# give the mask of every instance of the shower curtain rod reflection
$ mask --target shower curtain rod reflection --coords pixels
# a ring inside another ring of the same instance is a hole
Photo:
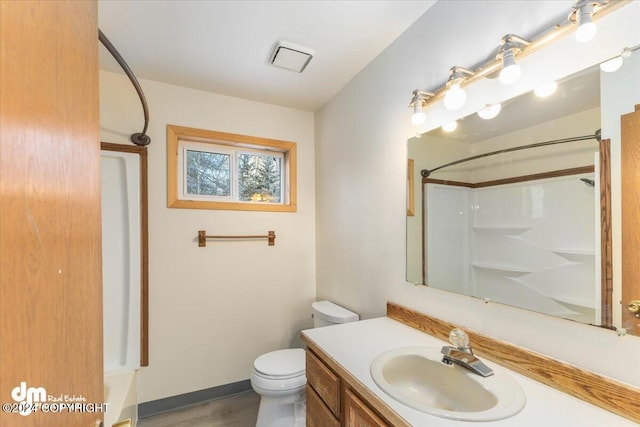
[[[144,117],[144,127],[141,133],[135,133],[130,136],[130,140],[135,144],[139,146],[144,146],[149,145],[151,141],[149,136],[146,133],[149,121],[149,115],[148,108],[145,96],[137,79],[132,71],[124,59],[113,45],[100,29],[99,32],[99,40],[116,60],[126,74],[133,85],[138,95],[142,105]]]
[[[584,141],[594,139],[601,141],[601,129],[598,129],[594,134],[590,135],[579,136],[560,139],[541,142],[520,146],[508,148],[487,153],[476,155],[442,165],[431,170],[425,169],[421,169],[421,175],[423,178],[427,178],[434,172],[441,169],[463,163],[482,158],[505,153],[527,149],[572,142]]]

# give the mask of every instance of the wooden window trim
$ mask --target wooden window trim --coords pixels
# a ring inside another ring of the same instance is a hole
[[[172,125],[167,125],[167,207],[173,208],[256,211],[285,212],[297,212],[297,144],[293,142],[199,129]],[[287,203],[281,204],[188,200],[179,199],[178,159],[179,140],[208,143],[225,144],[234,147],[254,148],[278,151],[284,153],[287,164],[286,178],[288,190]]]

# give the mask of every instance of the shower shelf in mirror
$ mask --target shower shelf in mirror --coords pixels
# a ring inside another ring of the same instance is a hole
[[[595,258],[595,252],[591,250],[584,250],[562,249],[552,249],[551,252],[560,256],[571,262],[583,262],[591,260]]]
[[[505,273],[508,273],[513,276],[519,276],[531,273],[532,270],[520,267],[511,266],[505,265],[489,264],[485,263],[473,263],[472,267],[480,269],[497,271]]]
[[[521,234],[531,229],[531,227],[520,227],[514,226],[516,227],[506,226],[472,226],[473,230],[479,232],[492,233],[496,233],[506,235],[516,235]]]

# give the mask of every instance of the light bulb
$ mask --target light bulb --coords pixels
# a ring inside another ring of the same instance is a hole
[[[502,62],[502,69],[499,75],[499,79],[502,84],[511,84],[518,80],[522,73],[521,67],[516,63],[514,56],[514,52],[510,49],[503,53]]]
[[[581,24],[578,28],[575,33],[575,37],[577,41],[582,42],[586,42],[594,38],[597,32],[597,28],[596,24],[592,22],[589,22],[585,24]]]
[[[478,116],[482,118],[483,119],[487,120],[495,118],[500,112],[501,110],[501,104],[496,104],[494,105],[488,105],[483,109],[479,111],[478,112]]]
[[[453,120],[454,121],[447,122],[442,125],[442,130],[445,132],[451,132],[457,129],[458,124],[457,121]]]
[[[597,32],[597,28],[596,24],[592,22],[593,5],[583,5],[578,11],[578,15],[577,20],[579,26],[575,33],[575,39],[579,42],[586,42],[594,38]]]
[[[514,64],[502,69],[500,73],[499,79],[502,84],[511,84],[518,80],[522,73],[521,69],[519,65],[514,63]]]
[[[414,110],[411,121],[413,125],[420,125],[424,123],[426,119],[426,115],[423,111],[422,104],[420,101],[416,101],[414,106]]]
[[[558,86],[556,81],[551,81],[551,82],[547,82],[537,86],[534,90],[535,95],[542,98],[547,97],[551,95],[556,92]]]
[[[623,64],[623,60],[622,56],[618,56],[611,59],[600,64],[600,69],[605,72],[614,72],[618,70]]]
[[[443,100],[445,108],[449,110],[457,110],[461,108],[465,104],[467,96],[465,91],[460,87],[460,83],[451,84],[445,95]]]

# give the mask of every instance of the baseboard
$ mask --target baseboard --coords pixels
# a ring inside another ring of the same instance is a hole
[[[214,387],[156,400],[142,403],[138,405],[138,418],[144,418],[156,415],[198,403],[226,397],[251,390],[250,380],[249,379],[237,382]]]

